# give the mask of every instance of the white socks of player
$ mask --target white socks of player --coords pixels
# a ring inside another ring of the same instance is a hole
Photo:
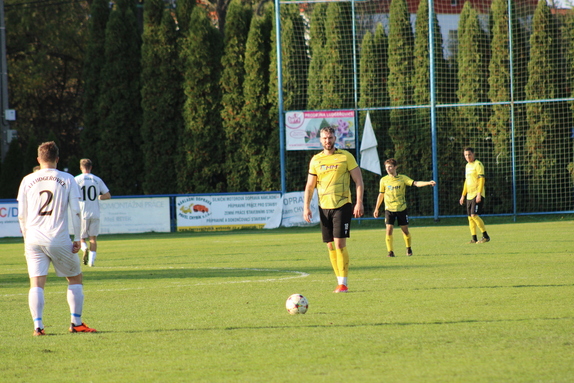
[[[347,286],[347,277],[337,277],[338,283],[338,285],[343,285]]]
[[[29,291],[29,305],[31,313],[34,323],[34,329],[38,328],[43,329],[44,327],[42,320],[44,305],[44,289],[39,287],[32,287]]]
[[[79,284],[74,285],[69,285],[67,292],[67,300],[69,305],[71,316],[71,323],[77,326],[82,324],[81,315],[82,315],[84,299],[83,289],[83,285]]]
[[[94,251],[90,251],[89,254],[88,266],[91,267],[93,267],[95,263],[96,257],[96,252]]]

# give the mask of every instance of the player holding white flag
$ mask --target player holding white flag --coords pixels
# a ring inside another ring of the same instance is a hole
[[[360,150],[361,159],[360,160],[360,167],[367,170],[377,174],[382,175],[381,167],[377,149],[378,144],[376,138],[372,125],[369,113],[367,113]]]

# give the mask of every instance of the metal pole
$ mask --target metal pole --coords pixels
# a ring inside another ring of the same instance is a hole
[[[512,22],[513,18],[512,1],[508,0],[508,23],[509,45],[509,51],[510,91],[511,135],[511,152],[512,174],[512,183],[513,205],[513,219],[516,223],[517,207],[516,178],[516,158],[515,135],[515,111],[514,88],[514,78],[513,65],[514,67],[513,59],[513,33]]]
[[[8,108],[8,81],[7,70],[5,25],[4,14],[4,1],[0,0],[0,64],[1,108],[0,124],[1,126],[0,149],[0,159],[3,161],[8,150],[8,135],[9,125],[6,119],[5,113]]]
[[[275,11],[276,33],[276,44],[277,66],[277,73],[278,99],[279,127],[280,157],[281,179],[281,190],[282,194],[286,194],[286,168],[285,141],[285,126],[283,90],[282,69],[282,50],[281,45],[280,0],[275,0]]]
[[[429,24],[429,44],[430,66],[430,104],[431,126],[432,156],[432,166],[433,180],[439,182],[438,169],[437,138],[436,115],[436,97],[435,84],[436,80],[435,65],[434,28],[433,24],[434,18],[434,5],[433,0],[428,0],[429,7],[428,12]],[[439,187],[433,187],[433,208],[434,220],[438,222],[439,212]]]

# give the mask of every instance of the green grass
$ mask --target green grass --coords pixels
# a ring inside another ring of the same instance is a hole
[[[572,382],[574,375],[574,220],[536,218],[531,222],[515,223],[487,217],[486,223],[493,242],[470,246],[468,229],[463,220],[424,225],[416,219],[411,226],[415,256],[404,257],[404,241],[397,230],[395,236],[396,259],[387,258],[381,222],[355,225],[348,243],[351,260],[348,294],[332,294],[336,283],[318,227],[214,233],[192,233],[101,236],[96,268],[85,268],[85,296],[84,321],[100,331],[96,334],[69,334],[65,281],[51,272],[46,290],[45,326],[49,336],[35,338],[27,303],[28,283],[21,239],[0,239],[0,382],[188,382],[506,382]],[[304,294],[311,303],[307,315],[289,316],[284,307],[285,298],[294,293]]]

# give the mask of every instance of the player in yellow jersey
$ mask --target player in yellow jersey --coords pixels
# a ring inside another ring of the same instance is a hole
[[[350,225],[352,216],[357,218],[362,216],[364,211],[363,204],[363,181],[361,171],[353,155],[346,151],[335,148],[336,137],[334,127],[323,127],[320,132],[320,140],[323,147],[323,151],[314,156],[310,161],[308,178],[305,189],[304,198],[304,218],[307,222],[311,222],[312,215],[310,205],[315,187],[318,191],[319,201],[319,210],[323,241],[327,244],[330,260],[338,282],[335,293],[348,292],[347,282],[349,263],[349,255],[346,246],[346,240],[350,235]],[[350,187],[350,177],[354,181],[356,188],[356,202],[353,208]]]
[[[489,242],[490,238],[487,232],[483,220],[479,217],[482,212],[485,193],[485,173],[483,164],[475,158],[474,148],[468,147],[464,149],[464,156],[467,161],[465,172],[465,181],[461,198],[460,199],[460,204],[463,205],[466,198],[466,205],[470,230],[472,237],[470,243],[482,243]],[[482,231],[482,239],[478,241],[476,226]]]
[[[393,230],[396,219],[402,231],[407,250],[405,255],[412,256],[411,237],[408,227],[408,215],[405,195],[407,186],[413,186],[420,187],[437,185],[435,181],[415,181],[405,175],[397,174],[397,161],[393,158],[385,160],[385,168],[388,175],[381,178],[379,192],[373,216],[379,218],[379,209],[384,200],[385,206],[386,242],[389,257],[394,257],[393,244]]]

